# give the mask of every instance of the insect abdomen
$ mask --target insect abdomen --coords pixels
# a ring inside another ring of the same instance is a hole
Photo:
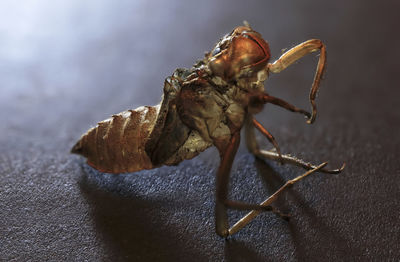
[[[96,127],[90,129],[87,133],[83,135],[70,152],[84,155],[87,159],[88,164],[102,172],[113,173],[122,173],[139,171],[145,169],[155,168],[145,150],[145,145],[154,126],[158,111],[160,106],[146,106],[131,110],[125,111],[115,115],[110,118],[100,122]]]

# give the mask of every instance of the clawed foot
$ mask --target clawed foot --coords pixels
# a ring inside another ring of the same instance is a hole
[[[303,168],[307,170],[309,170],[313,169],[317,167],[317,165],[312,164],[289,154],[284,154],[282,155],[277,153],[276,150],[273,149],[268,151],[266,150],[260,150],[256,153],[255,154],[256,157],[263,159],[268,159],[280,162],[287,164],[295,165]],[[337,174],[341,172],[345,167],[345,163],[338,169],[326,169],[325,167],[318,170],[319,172],[331,174]]]

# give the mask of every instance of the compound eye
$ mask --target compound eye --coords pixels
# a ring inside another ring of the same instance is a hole
[[[220,47],[217,47],[213,50],[212,55],[213,56],[215,56],[221,52],[221,51]]]

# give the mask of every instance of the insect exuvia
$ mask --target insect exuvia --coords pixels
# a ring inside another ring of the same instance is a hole
[[[219,150],[220,163],[216,176],[216,193],[215,216],[216,233],[224,237],[234,234],[261,212],[270,211],[285,218],[286,216],[270,205],[283,190],[293,183],[314,172],[338,173],[343,169],[330,170],[324,169],[325,163],[317,166],[306,162],[293,156],[282,154],[273,136],[253,116],[262,110],[264,104],[270,103],[301,114],[305,115],[309,124],[315,120],[317,110],[315,100],[326,62],[326,47],[319,39],[312,39],[304,42],[287,51],[273,63],[269,63],[270,55],[269,44],[246,23],[238,27],[229,34],[220,39],[213,49],[189,69],[176,69],[173,74],[165,79],[162,100],[159,105],[142,107],[117,114],[106,120],[99,122],[97,126],[88,130],[70,151],[85,156],[89,165],[100,171],[108,173],[124,173],[156,168],[165,165],[176,165],[186,159],[191,159],[209,147],[214,146]],[[228,200],[229,173],[240,142],[240,130],[245,127],[245,138],[248,150],[256,156],[299,166],[309,171],[288,182],[269,198],[259,205]],[[270,95],[265,91],[264,84],[270,73],[279,73],[297,60],[314,51],[320,51],[319,60],[309,96],[312,108],[311,113],[298,108],[283,100]],[[227,213],[228,208],[252,210],[230,228]],[[274,145],[275,150],[261,150],[257,144],[254,129],[259,130]]]

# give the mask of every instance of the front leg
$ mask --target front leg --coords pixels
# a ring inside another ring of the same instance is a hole
[[[316,108],[315,98],[323,75],[326,63],[326,48],[322,41],[318,39],[311,39],[300,44],[294,47],[286,52],[277,60],[273,63],[268,65],[268,71],[274,73],[278,73],[282,71],[299,59],[310,53],[320,50],[320,54],[318,63],[314,79],[309,96],[310,101],[312,106],[312,113],[307,122],[311,124],[315,120],[317,111]]]
[[[245,134],[246,144],[249,151],[257,157],[263,159],[268,159],[285,163],[298,166],[303,168],[309,170],[317,168],[317,165],[312,164],[294,156],[284,154],[280,154],[280,152],[269,151],[260,149],[256,139],[255,132],[255,126],[258,128],[255,124],[254,119],[252,115],[247,115],[245,123]],[[338,174],[344,169],[345,165],[344,163],[341,168],[337,169],[327,169],[323,168],[319,169],[320,172],[334,174]]]

